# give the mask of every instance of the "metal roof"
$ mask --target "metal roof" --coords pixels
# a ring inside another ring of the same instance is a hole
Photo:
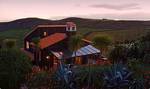
[[[81,56],[93,54],[100,53],[100,50],[97,49],[91,45],[86,45],[88,46],[85,46],[81,48],[74,52],[73,51],[72,57],[79,56]]]
[[[67,53],[66,51],[63,51],[59,52],[61,51],[58,52],[54,51],[56,52],[52,51],[51,51],[58,59],[62,59],[62,58],[66,59],[67,58],[71,58],[76,56],[80,57],[78,56],[83,56],[95,54],[99,54],[100,52],[100,50],[96,48],[91,45],[87,45],[87,46],[82,47],[76,51],[72,52],[71,53],[68,49]]]

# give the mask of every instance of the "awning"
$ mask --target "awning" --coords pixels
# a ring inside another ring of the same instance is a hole
[[[91,45],[87,45],[87,46],[82,47],[76,51],[72,52],[71,52],[68,50],[63,50],[58,52],[54,51],[51,51],[53,55],[54,54],[58,59],[60,59],[64,58],[62,59],[71,58],[77,56],[77,57],[89,55],[95,54],[99,54],[100,52],[100,50],[96,48]]]

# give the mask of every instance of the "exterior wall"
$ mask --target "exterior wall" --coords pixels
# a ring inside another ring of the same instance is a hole
[[[56,61],[56,57],[54,60],[54,54],[53,56],[50,51],[52,51],[50,50],[56,51],[54,50],[59,51],[62,49],[60,48],[67,49],[67,45],[65,45],[67,41],[68,40],[64,40],[60,42],[47,48],[41,50],[41,57],[40,57],[42,61],[47,60],[49,60],[50,64],[48,65],[52,67],[54,64],[55,59]],[[48,55],[50,58],[47,58]]]
[[[75,24],[74,26],[72,26],[68,24],[69,25],[67,25],[63,27],[58,27],[60,26],[56,27],[38,27],[35,29],[24,38],[24,49],[34,54],[34,59],[35,63],[37,61],[41,61],[41,65],[44,65],[44,60],[46,60],[47,62],[47,57],[50,53],[50,50],[54,50],[59,51],[60,49],[61,48],[68,49],[68,41],[69,37],[75,34],[76,34],[76,28]],[[31,46],[32,40],[32,38],[37,37],[43,38],[52,34],[54,34],[55,33],[66,33],[68,37],[68,38],[56,44],[44,49],[42,49],[38,52],[36,52],[36,50],[32,44]],[[51,57],[52,60],[49,60],[50,64],[51,63],[50,66],[53,65],[54,61],[54,59],[53,61],[54,56]],[[29,49],[25,48],[27,47],[27,42],[29,42]],[[73,27],[75,27],[75,30],[73,30]],[[36,60],[36,59],[40,59],[41,60]],[[48,65],[49,65],[49,64],[45,64]]]
[[[40,31],[39,36],[42,38],[46,37],[45,35],[44,37],[44,32],[48,33],[47,34],[47,37],[48,36],[54,33],[66,33],[66,27],[54,27],[52,28],[39,28],[38,30]]]
[[[30,40],[31,39],[34,37],[41,37],[41,38],[45,37],[44,34],[44,32],[47,32],[47,36],[48,36],[54,33],[66,33],[66,27],[48,27],[50,28],[46,27],[44,28],[43,26],[42,28],[38,28],[26,37],[26,39]]]
[[[26,42],[27,42],[31,43],[32,41],[31,42],[32,38],[37,37],[43,38],[46,37],[45,35],[44,37],[44,32],[46,32],[47,33],[47,37],[48,36],[54,33],[66,33],[66,27],[54,27],[52,28],[39,28],[34,31],[30,34],[24,39],[24,49],[31,52],[29,48],[28,50],[26,47],[27,46]],[[31,49],[31,44],[30,47]]]
[[[66,31],[66,27],[52,27],[54,28],[50,27],[52,28],[39,28],[34,31],[24,39],[24,47],[27,51],[26,46],[26,41],[31,42],[32,38],[37,37],[43,38],[50,35],[54,33],[65,33],[70,37],[72,35],[76,34],[76,32],[70,32]],[[44,37],[45,31],[47,35],[45,36]]]

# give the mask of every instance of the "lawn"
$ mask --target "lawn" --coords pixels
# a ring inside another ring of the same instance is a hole
[[[86,38],[90,40],[96,35],[103,35],[110,36],[112,38],[113,42],[118,41],[122,42],[123,41],[127,40],[130,41],[135,40],[146,34],[148,32],[150,32],[150,30],[106,30],[102,31],[97,31],[89,32],[87,36],[86,34]]]
[[[23,47],[23,39],[26,34],[30,31],[32,30],[26,29],[11,29],[13,30],[4,31],[0,32],[0,39],[16,39],[17,43],[16,43],[18,47]]]

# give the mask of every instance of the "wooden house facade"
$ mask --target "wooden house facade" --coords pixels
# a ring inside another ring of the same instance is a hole
[[[34,58],[33,59],[33,63],[37,65],[52,67],[54,64],[58,63],[58,59],[63,59],[61,58],[68,60],[77,56],[77,60],[80,57],[84,58],[90,55],[99,55],[100,53],[101,52],[93,47],[87,45],[89,44],[86,44],[87,47],[83,48],[82,48],[74,53],[75,52],[70,52],[69,49],[68,41],[70,37],[76,34],[76,24],[75,24],[72,22],[68,22],[64,25],[40,25],[35,28],[29,33],[25,36],[24,41],[24,50],[25,50],[33,54]],[[81,63],[88,63],[85,61]],[[75,55],[76,54],[78,55]]]

